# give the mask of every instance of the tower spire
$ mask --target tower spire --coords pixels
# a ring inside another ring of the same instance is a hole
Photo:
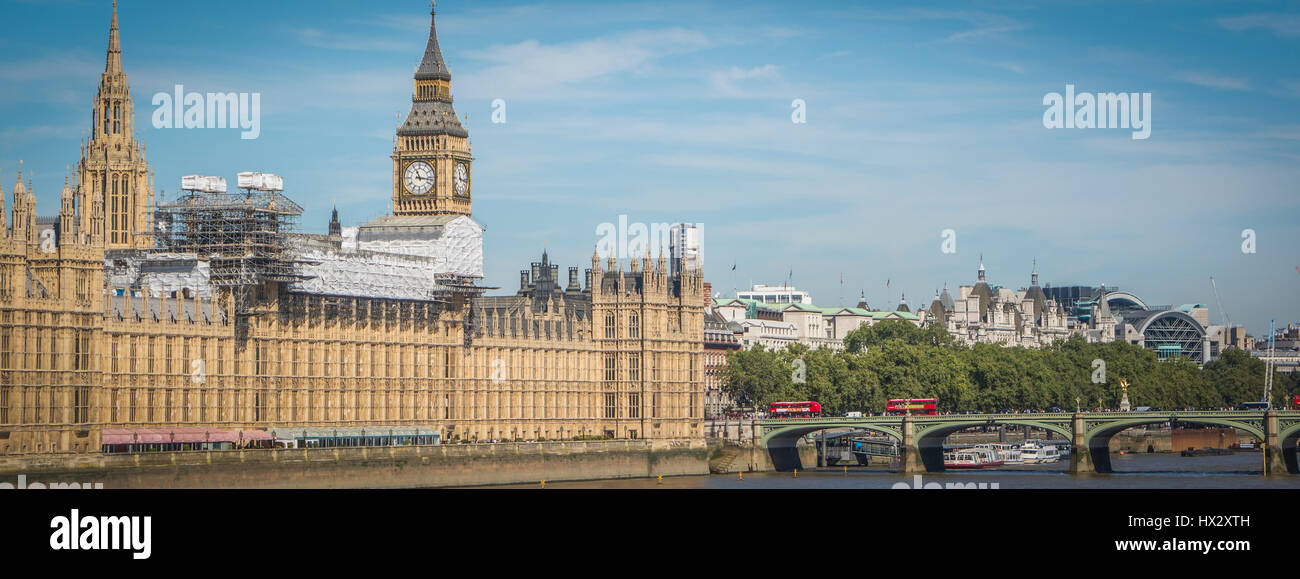
[[[424,55],[416,74],[416,80],[451,80],[450,74],[443,57],[437,37],[436,22],[436,0],[432,2],[430,31]]]
[[[107,55],[106,70],[106,74],[119,74],[122,72],[121,51],[117,10],[117,2],[114,0],[109,43]]]
[[[472,208],[471,147],[468,133],[454,109],[451,75],[438,42],[436,22],[436,3],[431,2],[430,27],[426,48],[419,66],[415,68],[411,110],[399,126],[393,155],[394,167],[393,211],[396,216],[459,215],[470,216]]]

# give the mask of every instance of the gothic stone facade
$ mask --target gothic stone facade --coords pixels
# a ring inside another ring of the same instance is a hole
[[[212,428],[243,430],[303,427],[427,426],[441,431],[444,442],[599,437],[697,440],[702,436],[704,283],[698,269],[672,275],[663,258],[601,263],[594,257],[582,288],[572,268],[568,286],[561,288],[548,256],[525,275],[517,295],[485,298],[471,287],[430,298],[342,292],[277,281],[262,281],[238,299],[233,290],[204,282],[206,266],[197,256],[158,255],[150,228],[151,181],[143,153],[130,128],[133,118],[114,10],[107,65],[94,106],[95,128],[83,148],[75,184],[65,184],[59,219],[39,232],[32,183],[15,185],[11,220],[7,220],[0,190],[0,455],[89,454],[100,453],[103,430]],[[429,46],[416,78],[412,115],[399,131],[394,163],[395,220],[469,215],[469,145],[451,107],[450,78],[431,25]],[[197,280],[184,287],[144,283],[121,272],[156,259],[190,261]],[[327,236],[301,236],[298,246],[322,246],[364,263],[406,259],[417,266],[422,257],[345,250],[338,226]]]

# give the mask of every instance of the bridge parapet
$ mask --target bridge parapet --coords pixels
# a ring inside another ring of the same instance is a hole
[[[1147,424],[1180,423],[1225,426],[1245,431],[1263,440],[1277,455],[1274,462],[1280,465],[1283,456],[1288,457],[1285,467],[1266,468],[1266,474],[1284,469],[1296,473],[1294,451],[1300,432],[1300,410],[1274,411],[1197,410],[1193,411],[1043,413],[953,414],[931,416],[885,416],[854,418],[840,417],[812,418],[768,418],[757,421],[762,430],[761,444],[766,447],[790,448],[802,436],[829,428],[858,428],[888,435],[900,440],[909,452],[923,457],[928,470],[942,470],[942,441],[948,434],[965,428],[1004,425],[1022,425],[1054,432],[1072,441],[1076,456],[1072,461],[1071,472],[1110,472],[1109,439],[1122,430]],[[915,468],[919,461],[905,461]]]

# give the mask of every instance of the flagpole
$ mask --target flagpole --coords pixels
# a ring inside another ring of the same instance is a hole
[[[732,270],[733,276],[733,290],[732,299],[738,297],[737,278],[737,268],[738,262],[733,262],[733,266]]]

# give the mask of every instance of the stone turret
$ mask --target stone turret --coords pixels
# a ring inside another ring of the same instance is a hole
[[[61,192],[61,206],[59,214],[59,245],[78,243],[77,238],[76,223],[77,217],[74,191],[70,186],[68,178],[65,174],[65,185]]]
[[[22,178],[22,173],[20,169],[14,192],[14,206],[13,211],[12,238],[16,240],[24,240],[28,243],[36,243],[35,208],[35,198],[29,191],[30,185],[24,185]]]
[[[338,214],[337,207],[333,207],[332,216],[329,226],[329,235],[332,237],[342,237],[342,229]]]

